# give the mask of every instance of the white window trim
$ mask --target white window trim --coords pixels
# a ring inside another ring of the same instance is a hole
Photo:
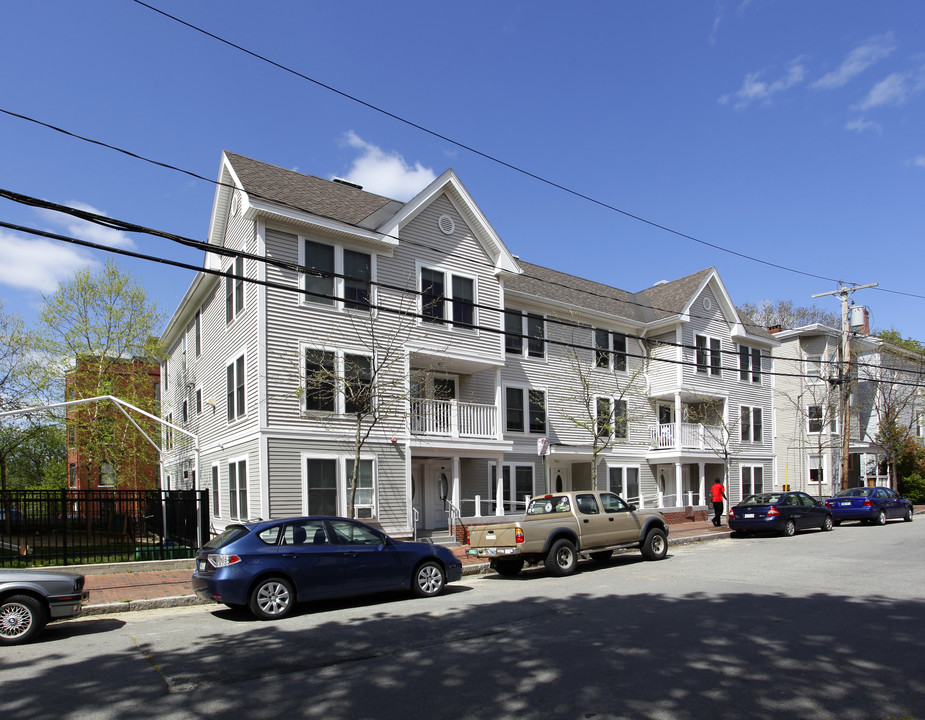
[[[509,434],[538,437],[542,436],[548,433],[549,425],[549,412],[548,403],[549,393],[545,387],[533,387],[512,383],[503,385],[504,432]],[[507,389],[523,390],[523,404],[522,408],[524,427],[523,431],[517,430],[509,430],[507,424],[507,412],[508,408],[507,397]],[[531,432],[530,427],[530,398],[531,392],[539,392],[543,393],[545,402],[544,413],[544,430],[541,432]]]
[[[501,472],[500,477],[503,477],[503,469],[506,467],[510,469],[508,482],[504,490],[504,503],[508,504],[515,501],[516,487],[516,467],[530,467],[532,477],[531,484],[532,492],[529,497],[532,498],[537,496],[537,474],[536,467],[533,463],[527,462],[502,462],[500,466]],[[498,469],[498,464],[496,461],[489,461],[487,471],[487,476],[489,488],[489,497],[494,499],[494,505],[498,504],[495,495],[497,479],[499,476],[496,471],[496,477],[495,484],[492,483],[492,468]],[[515,506],[515,511],[520,511],[520,508]],[[526,512],[526,504],[522,510]]]
[[[250,483],[251,477],[248,454],[235,457],[230,457],[225,461],[226,473],[226,484],[228,489],[229,505],[229,518],[235,520],[245,521],[249,520],[249,511],[251,500]],[[240,474],[236,472],[236,480],[235,503],[238,507],[238,515],[231,515],[230,509],[231,507],[231,497],[230,474],[226,469],[231,465],[237,466],[243,461],[246,476],[245,487],[245,493],[247,501],[247,507],[244,515],[241,514],[240,499]]]
[[[766,415],[762,406],[753,405],[742,403],[739,407],[739,423],[742,424],[742,409],[749,408],[749,439],[742,439],[742,427],[739,428],[738,438],[740,443],[757,444],[763,444],[765,432],[765,419]],[[762,424],[761,422],[762,430],[761,437],[755,440],[755,434],[754,411],[758,409],[761,413]]]
[[[622,469],[622,489],[618,494],[627,504],[632,504],[634,501],[627,497],[627,470],[635,470],[637,475],[637,483],[639,486],[639,491],[641,494],[641,467],[639,464],[615,463],[607,463],[606,468],[607,472],[605,480],[606,487],[602,488],[601,491],[610,491],[610,473],[611,469]]]
[[[345,348],[334,349],[305,342],[300,342],[299,347],[300,364],[299,369],[299,382],[302,389],[306,387],[307,379],[305,368],[305,352],[312,350],[334,355],[334,363],[335,384],[334,393],[334,411],[306,409],[304,400],[300,400],[300,412],[303,417],[338,416],[346,416],[346,392],[343,384],[345,377],[345,357],[349,355],[366,357],[370,360],[371,366],[372,400],[372,412],[376,412],[378,397],[375,380],[376,366],[376,355],[365,350],[353,350]]]
[[[724,374],[723,357],[722,338],[702,333],[694,333],[694,371],[696,375],[711,378],[722,379]],[[705,338],[706,342],[705,348],[706,352],[706,370],[701,370],[697,360],[697,339],[701,337]],[[718,352],[719,356],[718,372],[714,373],[713,368],[713,356],[712,341],[719,341],[719,348]],[[737,367],[736,371],[738,375]]]
[[[248,407],[252,404],[248,402],[250,393],[248,389],[248,375],[247,370],[248,364],[248,360],[246,348],[243,348],[228,358],[227,358],[224,365],[225,371],[225,385],[224,389],[225,401],[225,419],[227,424],[233,424],[238,422],[247,418]],[[227,395],[227,371],[229,366],[236,366],[237,360],[243,357],[244,387],[244,401],[245,409],[243,413],[237,411],[237,382],[239,378],[235,377],[234,391],[235,400],[235,415],[230,419],[228,418]]]
[[[301,511],[303,515],[309,514],[307,476],[307,459],[335,461],[335,479],[337,514],[346,518],[348,501],[347,494],[347,460],[354,460],[353,455],[308,451],[304,451],[300,453],[301,499]],[[378,456],[371,454],[360,453],[360,462],[370,461],[372,465],[373,499],[372,505],[356,505],[355,510],[359,507],[372,507],[372,516],[363,520],[378,519],[378,508],[379,487],[378,478]]]
[[[429,327],[442,327],[452,331],[479,334],[479,276],[444,266],[440,264],[430,264],[416,261],[417,320],[417,324]],[[444,274],[444,314],[442,322],[424,320],[423,313],[424,307],[422,273],[425,269]],[[458,325],[453,322],[453,308],[452,281],[455,276],[473,281],[473,320],[471,326]]]
[[[761,352],[760,349],[743,343],[738,343],[737,348],[736,362],[738,366],[736,375],[739,382],[744,384],[753,385],[763,385],[763,364],[765,357]],[[742,347],[748,349],[748,366],[747,370],[748,378],[742,379],[741,374],[742,370],[741,365],[741,351]],[[756,372],[755,368],[753,351],[758,351],[759,355],[757,372],[758,380],[754,379]]]
[[[762,469],[762,488],[760,492],[766,492],[767,484],[765,469],[763,464],[759,463],[741,463],[739,467],[739,480],[741,497],[743,498],[755,493],[754,489],[754,468]],[[751,471],[751,489],[746,490],[743,474],[745,468]]]
[[[236,256],[224,270],[222,289],[223,307],[225,314],[226,327],[232,326],[241,315],[243,315],[247,308],[246,299],[246,282],[237,278],[229,277],[229,274],[238,275],[246,278],[246,260],[241,256]],[[228,317],[227,283],[232,283],[231,310],[231,318]],[[241,308],[237,308],[237,286],[239,282],[242,283],[242,293]],[[240,261],[241,269],[239,273],[236,269],[236,265]]]
[[[592,330],[592,342],[593,346],[592,361],[592,368],[599,368],[620,375],[626,375],[629,371],[630,360],[629,353],[629,343],[630,339],[628,333],[622,331],[609,329],[601,327],[594,327]],[[617,352],[614,346],[614,335],[622,335],[625,341],[625,350]],[[607,332],[607,348],[601,348],[597,344],[597,331]],[[598,359],[597,355],[599,350],[606,350],[608,363],[606,367],[598,365]],[[617,364],[616,359],[619,354],[623,357],[625,368],[621,370],[616,367]]]
[[[505,343],[504,351],[505,355],[537,361],[548,362],[549,357],[548,348],[548,319],[545,314],[516,308],[504,307],[502,311],[502,337]],[[520,315],[521,321],[520,336],[521,348],[519,353],[513,353],[506,350],[506,313],[516,313]],[[543,323],[543,356],[532,355],[529,352],[529,326],[528,321],[530,316],[542,319]]]
[[[212,463],[210,467],[209,486],[210,494],[218,496],[211,498],[214,502],[211,514],[212,518],[223,519],[221,504],[221,463],[216,461]],[[214,487],[211,481],[214,473],[216,480]],[[213,494],[213,489],[216,491]]]
[[[617,442],[625,442],[629,440],[630,431],[629,416],[629,404],[627,399],[603,394],[593,395],[594,405],[594,430],[596,435],[598,432],[598,420],[599,416],[597,411],[598,405],[598,400],[603,399],[608,400],[610,404],[610,412],[611,432],[606,436],[608,441]],[[617,405],[622,402],[626,407],[626,437],[616,435],[616,413]]]
[[[345,245],[309,235],[298,235],[298,262],[300,266],[305,266],[305,240],[334,248],[334,259],[333,298],[330,304],[311,300],[308,296],[302,293],[297,293],[296,302],[300,307],[325,308],[342,312],[355,313],[365,317],[371,315],[375,316],[378,295],[377,288],[377,254],[368,248],[360,246]],[[344,299],[345,290],[344,265],[344,250],[349,250],[366,254],[370,256],[370,311],[347,308]],[[299,290],[306,291],[306,273],[299,273]]]

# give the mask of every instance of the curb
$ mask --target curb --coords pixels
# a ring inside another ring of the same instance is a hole
[[[106,615],[137,611],[166,608],[217,604],[191,594],[187,595],[160,598],[144,599],[123,602],[89,605],[84,607],[79,617]],[[668,546],[681,546],[729,538],[731,531],[702,535],[678,537],[668,540]],[[155,561],[160,564],[155,567],[149,567],[155,563],[125,563],[135,566],[125,572],[145,570],[187,569],[178,561]],[[464,564],[462,568],[462,576],[475,576],[491,573],[490,562]],[[164,567],[168,563],[176,563],[179,567]]]

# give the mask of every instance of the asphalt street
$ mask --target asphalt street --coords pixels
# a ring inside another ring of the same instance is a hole
[[[768,537],[732,539],[672,548],[666,561],[645,563],[636,553],[619,556],[603,567],[586,562],[577,576],[556,579],[533,569],[512,580],[492,575],[466,577],[442,597],[422,601],[399,595],[305,605],[293,617],[273,623],[257,623],[248,614],[215,606],[196,606],[88,618],[50,626],[36,644],[0,650],[0,709],[4,720],[67,718],[210,718],[228,715],[299,718],[616,718],[655,720],[694,718],[802,718],[851,720],[925,718],[925,633],[925,558],[925,517],[911,523],[892,523],[882,528],[846,524],[829,533],[810,531],[791,538]]]

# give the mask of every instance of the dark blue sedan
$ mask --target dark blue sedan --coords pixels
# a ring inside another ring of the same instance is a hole
[[[760,493],[748,496],[729,511],[728,524],[731,530],[740,534],[751,532],[777,532],[785,536],[793,536],[797,531],[813,528],[829,531],[833,529],[834,521],[833,515],[826,505],[803,492],[793,491],[789,492],[772,492]]]
[[[397,541],[380,531],[358,521],[335,517],[299,517],[228,526],[224,532],[207,542],[197,553],[192,585],[197,596],[233,607],[247,607],[260,619],[277,619],[288,615],[297,602],[326,598],[351,596],[393,590],[410,590],[420,598],[441,594],[447,583],[460,580],[462,574],[461,563],[447,548],[437,545]]]
[[[843,490],[827,500],[825,504],[833,513],[836,525],[845,520],[858,520],[866,524],[884,525],[888,519],[901,519],[910,523],[913,519],[913,504],[890,488],[889,487],[860,487]]]

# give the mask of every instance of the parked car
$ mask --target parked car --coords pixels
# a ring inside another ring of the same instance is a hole
[[[84,576],[76,573],[51,571],[1,569],[0,574],[0,645],[11,645],[24,643],[32,640],[40,634],[48,621],[74,617],[80,613],[90,594],[84,588]]]
[[[833,530],[834,520],[831,510],[823,503],[803,492],[765,492],[748,496],[729,511],[728,524],[732,531],[739,533],[774,531],[786,536],[792,536],[798,531],[810,528],[818,528],[824,531]]]
[[[248,607],[255,616],[263,620],[282,618],[290,613],[296,603],[315,599],[350,596],[393,590],[410,590],[419,597],[435,596],[443,592],[447,583],[460,580],[462,573],[461,561],[443,546],[395,540],[384,533],[359,521],[336,517],[300,517],[233,525],[204,545],[197,553],[192,585],[197,596],[233,607]]]
[[[859,487],[843,490],[824,502],[833,514],[836,525],[845,520],[858,520],[865,524],[873,523],[877,525],[884,525],[888,519],[902,519],[907,522],[912,522],[914,513],[913,504],[890,488],[878,486],[874,487]]]

